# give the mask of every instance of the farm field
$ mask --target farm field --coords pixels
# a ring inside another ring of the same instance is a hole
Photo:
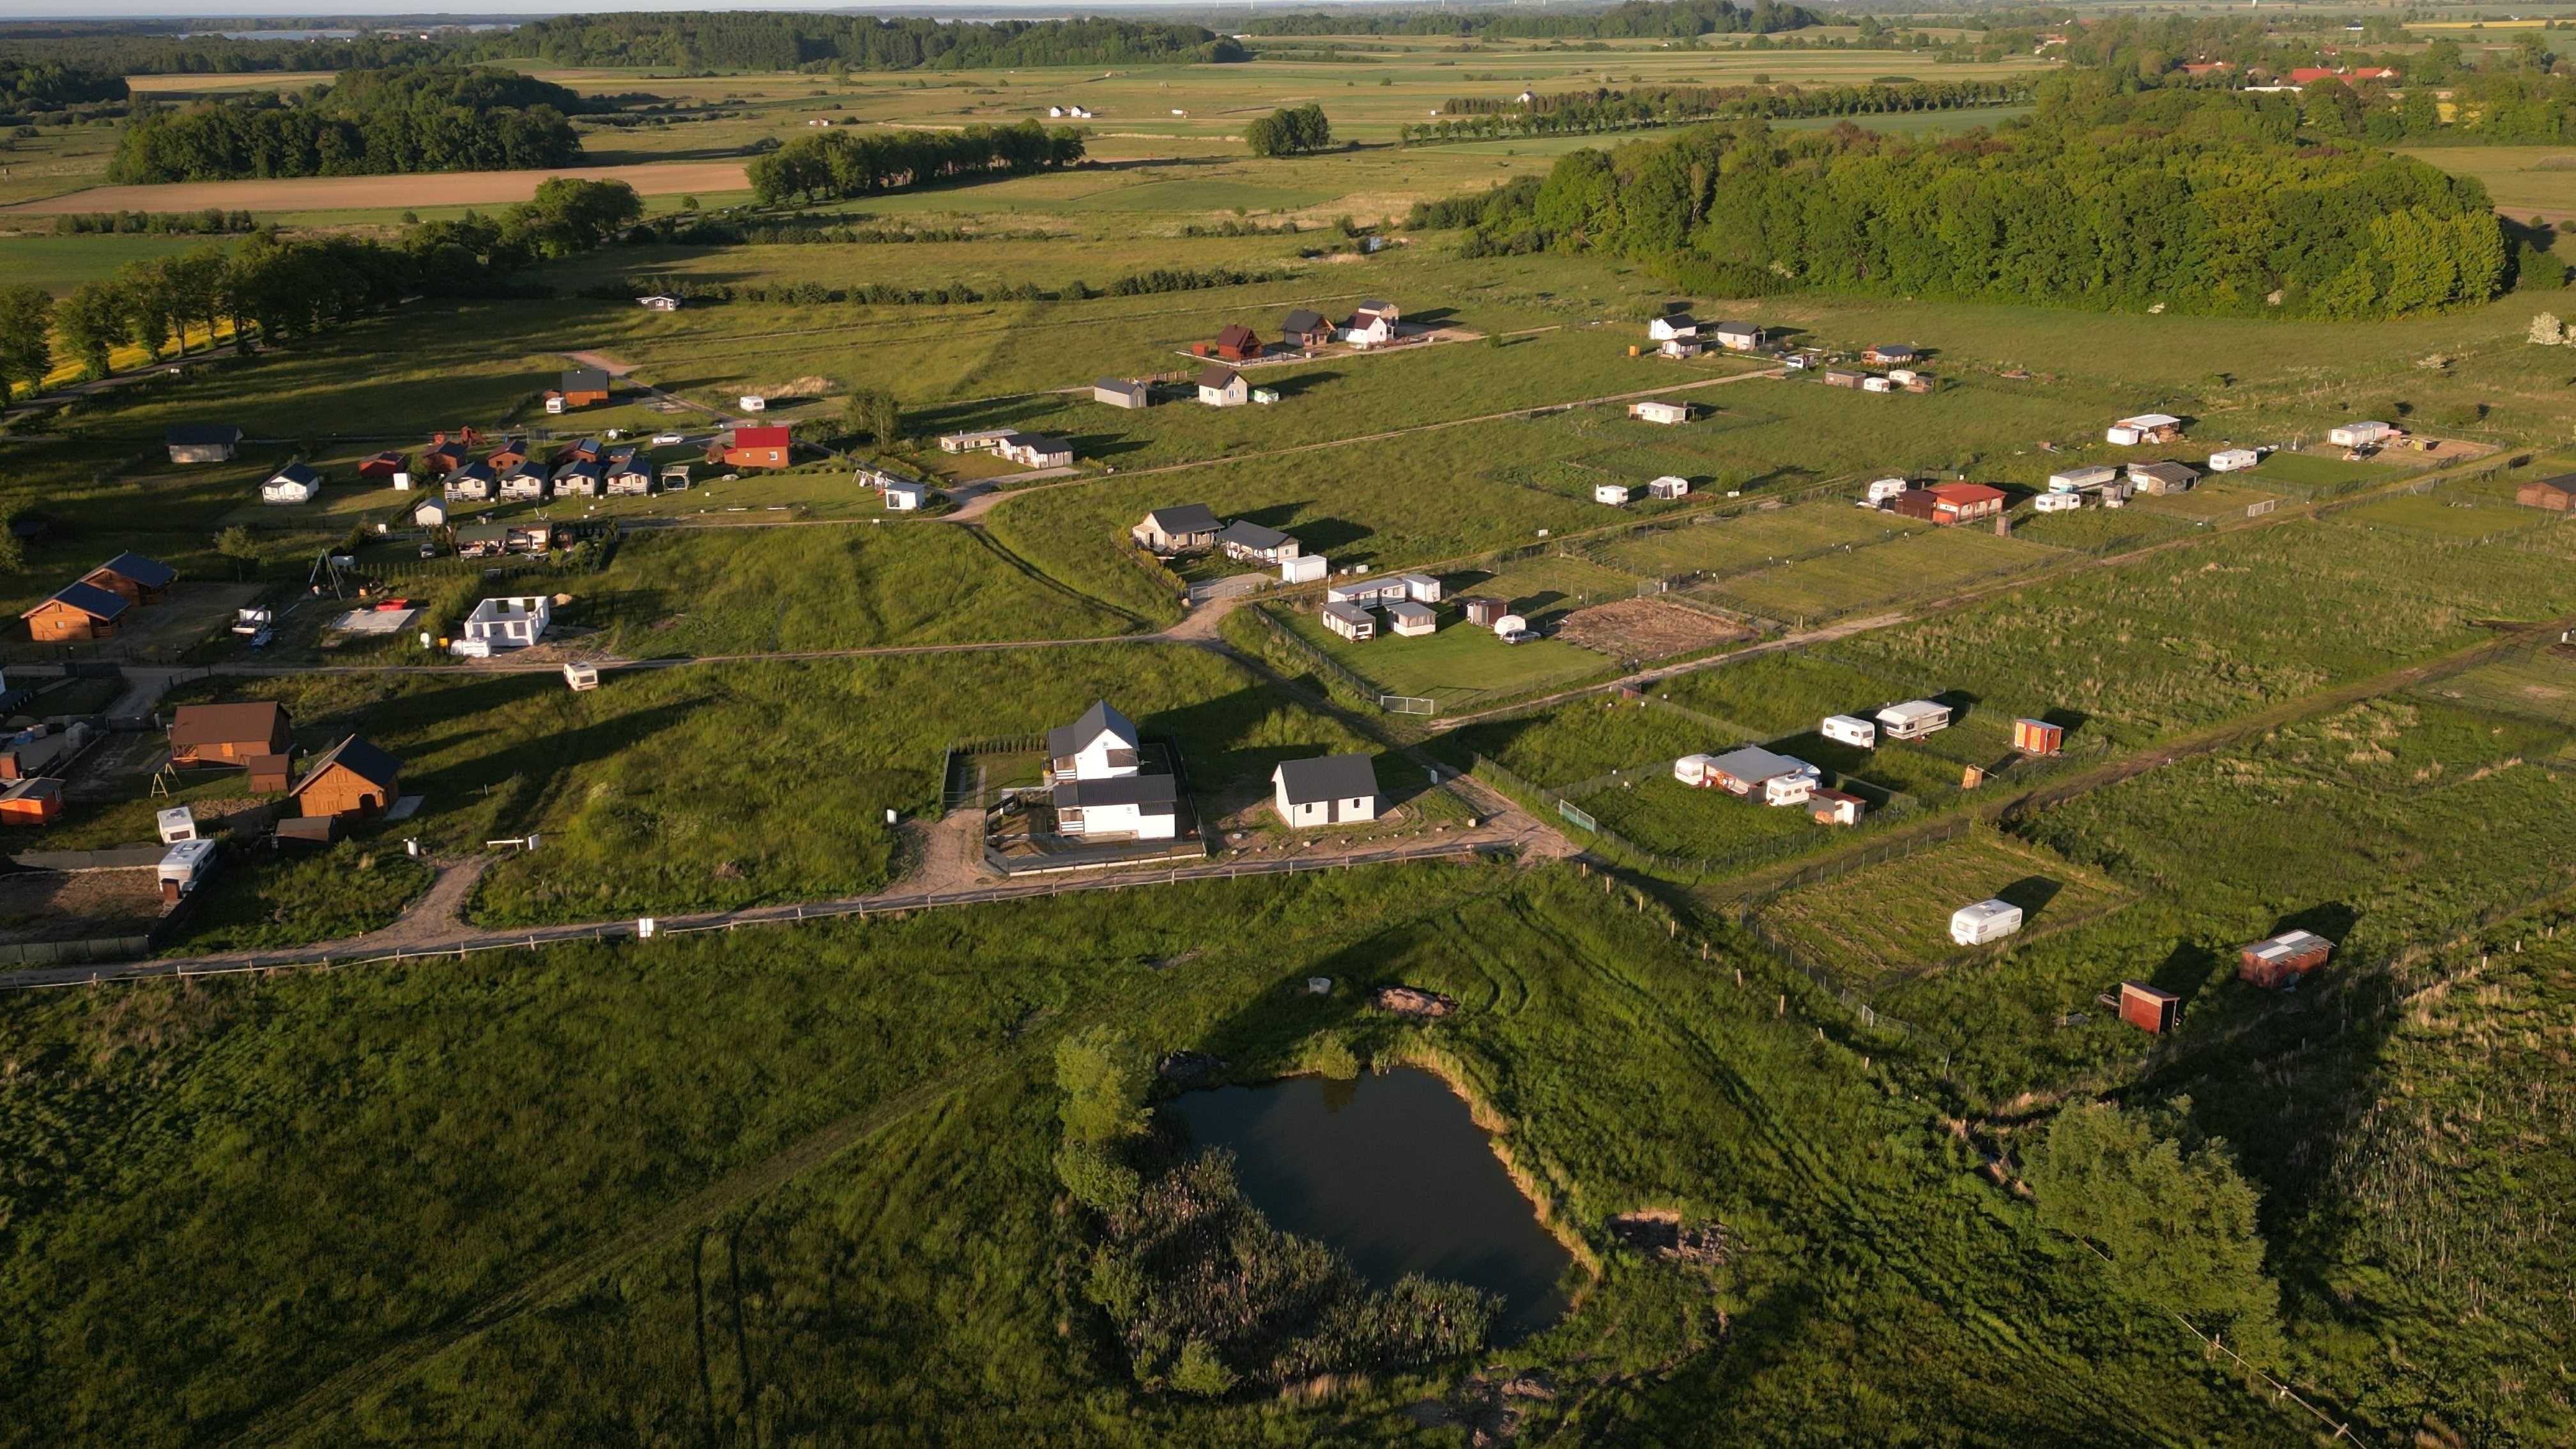
[[[1133,622],[1043,579],[1028,577],[971,530],[930,524],[894,528],[838,527],[673,530],[629,536],[620,543],[606,570],[575,585],[575,599],[556,616],[572,629],[596,630],[598,646],[616,656],[632,658],[868,647],[879,645],[1097,636],[1122,632]]]
[[[641,193],[662,194],[738,192],[746,187],[740,162],[674,162],[619,166],[578,166],[546,171],[459,172],[418,175],[292,177],[251,180],[100,186],[13,204],[5,211],[26,216],[108,210],[164,212],[244,209],[261,216],[284,211],[398,210],[440,206],[496,206],[530,199],[539,183],[553,175],[624,181]]]
[[[1829,969],[1840,983],[1871,991],[1892,981],[1929,973],[1967,951],[1949,937],[1949,917],[1957,908],[1989,898],[2003,899],[2025,911],[2023,934],[2046,930],[2056,923],[2084,919],[2116,906],[2132,893],[2112,878],[2005,835],[1983,830],[1797,889],[1762,903],[1757,916],[1764,926],[1806,958]],[[1985,969],[1980,965],[1957,968],[1970,974]]]
[[[59,296],[86,282],[104,279],[129,263],[176,255],[206,246],[227,249],[235,239],[225,237],[130,235],[83,235],[75,236],[0,236],[0,274],[9,278],[10,285],[33,284]]]
[[[1879,543],[1904,526],[1903,522],[1878,511],[1853,507],[1847,499],[1830,495],[1815,502],[1745,513],[1729,518],[1706,517],[1685,526],[1640,531],[1592,545],[1589,555],[1608,565],[1647,577],[1731,573],[1834,546],[1864,546]]]

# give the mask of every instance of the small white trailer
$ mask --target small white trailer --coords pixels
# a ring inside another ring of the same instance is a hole
[[[1990,899],[1959,908],[1950,918],[1950,934],[1955,943],[1965,946],[1983,945],[2015,933],[2022,927],[2024,916],[2022,909],[2000,899]]]
[[[1877,739],[1877,728],[1871,721],[1848,715],[1832,715],[1824,718],[1818,732],[1827,740],[1866,749],[1874,749]]]

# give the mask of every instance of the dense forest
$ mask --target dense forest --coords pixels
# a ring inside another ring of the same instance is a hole
[[[1762,34],[1797,29],[1820,23],[1818,16],[1800,7],[1759,0],[1748,8],[1722,0],[1630,0],[1607,10],[1579,12],[1428,12],[1364,15],[1314,13],[1256,18],[1245,22],[1245,33],[1269,36],[1326,35],[1386,35],[1580,39],[1677,38],[1714,34]]]
[[[386,68],[395,66],[436,64],[452,56],[449,46],[436,42],[372,36],[349,39],[291,40],[232,40],[213,35],[185,37],[120,30],[87,31],[72,27],[50,27],[41,35],[26,27],[0,28],[0,55],[21,62],[44,61],[115,76],[146,74],[229,74]],[[49,33],[56,29],[74,31],[67,34]]]
[[[479,59],[533,59],[570,66],[653,66],[763,70],[890,70],[1244,60],[1242,48],[1201,26],[1103,19],[945,23],[928,19],[764,13],[703,12],[605,15],[538,20],[468,42],[464,53]]]
[[[61,110],[76,105],[124,101],[127,97],[127,86],[122,76],[73,67],[56,60],[39,60],[0,56],[0,110],[12,113]]]
[[[1403,125],[1400,136],[1410,144],[1522,135],[1583,134],[1671,124],[1684,120],[1874,115],[2015,104],[2029,100],[2031,83],[2022,79],[1812,87],[1753,85],[1682,87],[1599,88],[1534,96],[1527,104],[1500,98],[1453,98],[1444,102],[1440,121]]]
[[[113,183],[144,183],[265,177],[404,173],[559,166],[577,159],[581,146],[566,116],[587,104],[563,87],[512,72],[452,67],[406,67],[349,73],[331,88],[293,101],[273,93],[139,115],[121,138],[107,174]]]
[[[1805,285],[1896,295],[2240,314],[2348,318],[2391,316],[2487,300],[2507,280],[2507,250],[2483,186],[2408,158],[2303,143],[2296,98],[2189,90],[2120,93],[2096,73],[2043,80],[2037,116],[1993,134],[1913,142],[1844,125],[1827,132],[1774,133],[1758,120],[1697,128],[1666,142],[1568,154],[1539,187],[1516,187],[1421,219],[1476,222],[1476,246],[1598,251],[1646,261],[1693,290],[1735,296]]]
[[[751,161],[745,171],[760,204],[872,195],[938,180],[983,173],[1019,175],[1071,165],[1086,155],[1082,133],[1069,127],[1049,131],[1032,118],[1010,126],[970,125],[957,132],[910,130],[858,132],[842,129],[811,132]]]

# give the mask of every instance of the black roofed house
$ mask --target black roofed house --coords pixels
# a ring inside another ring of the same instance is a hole
[[[588,459],[576,459],[557,469],[552,477],[552,485],[557,494],[584,497],[599,496],[604,487],[606,468],[601,462]]]
[[[1129,836],[1136,839],[1170,839],[1178,836],[1176,778],[1167,774],[1141,774],[1104,779],[1059,779],[1050,791],[1059,834],[1095,839]]]
[[[1244,405],[1249,399],[1248,386],[1236,370],[1217,363],[1210,363],[1197,374],[1195,381],[1199,401],[1206,405],[1222,407]]]
[[[1098,701],[1074,723],[1048,730],[1045,739],[1048,762],[1046,776],[1058,834],[1091,838],[1174,839],[1177,835],[1177,781],[1170,773],[1143,769],[1137,730],[1131,721],[1104,700]]]
[[[454,531],[454,540],[460,557],[474,558],[514,554],[541,555],[548,551],[553,542],[552,524],[542,520],[519,520],[505,523],[459,525]]]
[[[1910,345],[1896,344],[1879,344],[1865,349],[1862,360],[1869,365],[1879,366],[1904,365],[1914,362],[1919,356],[1918,350]]]
[[[1092,389],[1094,401],[1124,409],[1142,409],[1151,405],[1151,390],[1145,381],[1102,377],[1095,380]]]
[[[1749,351],[1759,348],[1764,340],[1764,332],[1757,324],[1737,321],[1726,321],[1715,324],[1710,330],[1719,348],[1730,351]]]
[[[2128,479],[2138,493],[2153,496],[2165,496],[2189,491],[2198,482],[2199,472],[2184,464],[2171,461],[2133,462],[2127,468]]]
[[[1651,319],[1649,323],[1649,339],[1658,343],[1698,338],[1700,324],[1688,313],[1673,313]]]
[[[165,441],[170,462],[184,464],[223,462],[232,460],[243,436],[240,427],[227,424],[201,424],[178,424],[166,430]]]
[[[116,594],[136,604],[158,603],[178,576],[169,566],[128,551],[121,553],[82,577],[81,582]]]
[[[558,386],[545,394],[546,411],[550,414],[557,414],[606,402],[610,393],[610,377],[604,369],[586,366],[567,370],[561,373]]]
[[[598,440],[592,437],[582,437],[556,450],[547,458],[550,465],[558,466],[575,461],[595,461],[601,456],[601,446]]]
[[[519,437],[510,437],[487,455],[484,461],[497,472],[505,472],[516,467],[529,457],[526,439]]]
[[[1103,779],[1137,775],[1139,739],[1135,725],[1104,700],[1098,701],[1071,725],[1053,727],[1045,735],[1050,778]]]
[[[470,462],[461,465],[446,474],[443,485],[444,496],[451,501],[487,501],[494,497],[498,484],[497,476],[491,465],[480,462]]]
[[[1333,339],[1334,330],[1328,319],[1312,309],[1300,308],[1290,312],[1283,321],[1281,329],[1284,344],[1293,347],[1311,347],[1325,345]]]
[[[1363,752],[1283,762],[1273,771],[1274,803],[1284,822],[1293,829],[1376,819],[1378,790],[1372,757]]]
[[[1140,546],[1154,553],[1163,554],[1202,551],[1215,546],[1216,536],[1224,525],[1205,504],[1189,504],[1160,508],[1148,513],[1142,522],[1131,529],[1131,538]]]
[[[29,627],[30,637],[37,642],[62,642],[103,639],[115,636],[121,616],[131,607],[125,598],[85,583],[74,582],[21,615]]]
[[[1238,520],[1229,524],[1215,536],[1215,544],[1227,557],[1243,561],[1273,564],[1300,555],[1299,541],[1284,532],[1248,521]]]
[[[551,477],[544,466],[524,458],[501,475],[495,497],[504,500],[543,500],[550,491]]]
[[[381,813],[397,798],[400,763],[394,756],[353,734],[316,759],[289,793],[303,817],[373,816]]]
[[[631,447],[612,451],[606,460],[604,472],[604,492],[609,495],[642,495],[651,493],[653,480],[649,462],[643,459],[639,450]]]
[[[2535,480],[2521,484],[2516,490],[2516,501],[2519,505],[2559,512],[2576,512],[2576,473]]]
[[[428,476],[442,477],[465,465],[468,455],[465,445],[460,441],[447,440],[434,443],[421,454],[421,470]]]

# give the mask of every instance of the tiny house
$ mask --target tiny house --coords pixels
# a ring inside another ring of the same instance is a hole
[[[1949,920],[1950,937],[1959,945],[1972,946],[1986,944],[2018,932],[2023,923],[2024,914],[2020,907],[1999,899],[1989,899],[1957,909]]]
[[[1374,637],[1376,630],[1375,617],[1366,609],[1350,602],[1327,602],[1322,608],[1321,619],[1327,628],[1353,642],[1365,641]]]
[[[2013,728],[2013,748],[2026,754],[2037,756],[2053,756],[2061,753],[2064,733],[2062,726],[2037,719],[2023,718],[2015,720]]]
[[[1505,601],[1487,596],[1469,596],[1458,601],[1469,623],[1481,627],[1491,628],[1509,609]]]
[[[1866,803],[1861,797],[1837,790],[1818,787],[1811,791],[1807,803],[1812,819],[1819,824],[1850,826],[1859,824],[1866,810]]]

